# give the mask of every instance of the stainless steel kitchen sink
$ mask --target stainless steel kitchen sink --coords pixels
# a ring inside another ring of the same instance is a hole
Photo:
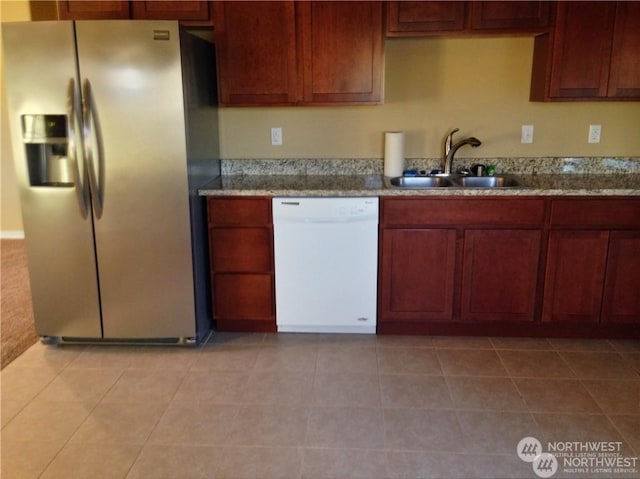
[[[418,189],[448,187],[451,188],[515,188],[524,186],[518,177],[510,175],[484,176],[443,175],[439,176],[396,177],[384,179],[388,187],[397,188],[414,188]]]
[[[522,186],[519,180],[512,176],[506,175],[502,175],[498,176],[469,176],[460,178],[461,185],[464,187],[477,188],[493,188],[518,187]]]
[[[389,181],[390,185],[394,187],[413,188],[423,188],[446,187],[456,186],[451,177],[435,176],[420,176],[418,177],[398,177],[390,178]]]

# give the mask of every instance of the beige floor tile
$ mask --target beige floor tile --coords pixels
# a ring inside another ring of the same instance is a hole
[[[326,334],[322,333],[318,335],[318,342],[321,347],[325,347],[338,346],[343,348],[352,346],[357,347],[375,347],[377,342],[377,336],[374,334]]]
[[[640,380],[584,380],[583,384],[605,413],[620,414],[640,414]]]
[[[381,348],[388,347],[409,347],[418,348],[425,347],[430,348],[435,347],[433,337],[422,335],[378,335],[376,343],[377,347]]]
[[[465,439],[466,449],[470,452],[500,453],[504,454],[514,452],[520,440],[525,437],[530,436],[538,437],[540,430],[529,413],[488,411],[464,411],[460,410],[456,412]]]
[[[123,369],[127,368],[141,351],[142,347],[130,346],[98,345],[88,346],[74,359],[69,363],[68,367],[73,368],[108,368]]]
[[[1,427],[2,428],[10,422],[28,403],[27,401],[18,401],[6,400],[2,399],[0,407]]]
[[[167,404],[155,402],[147,403],[101,403],[95,408],[71,438],[69,443],[102,444],[144,445],[152,431],[167,408]]]
[[[57,401],[86,402],[90,404],[96,404],[107,392],[115,383],[122,373],[119,369],[65,369],[56,378],[43,389],[35,399],[37,401]]]
[[[140,451],[140,446],[92,444],[67,444],[43,473],[41,479],[124,479]]]
[[[317,371],[324,373],[334,372],[349,373],[377,373],[378,369],[376,350],[373,343],[362,346],[349,344],[342,346],[340,345],[320,343],[317,360]]]
[[[640,457],[640,415],[609,415],[610,419],[618,430],[622,435],[626,444],[632,448],[635,452],[635,457]]]
[[[265,333],[215,332],[214,332],[205,346],[204,344],[204,349],[207,349],[211,347],[217,347],[221,345],[230,346],[236,346],[259,345],[263,344],[265,340]]]
[[[406,409],[384,408],[385,447],[388,450],[405,450],[441,452],[462,452],[465,448],[462,433],[454,411],[422,409]]]
[[[620,452],[625,456],[630,456],[633,452],[607,416],[598,414],[589,415],[585,414],[550,414],[532,413],[536,422],[540,427],[542,437],[536,435],[541,441],[548,442],[585,442],[590,441],[621,442],[622,446]]]
[[[302,452],[300,448],[265,447],[259,446],[230,446],[224,448],[222,460],[214,476],[209,476],[218,479],[296,479],[301,477],[302,457]]]
[[[226,444],[254,446],[258,445],[269,446],[297,446],[303,444],[305,438],[309,408],[305,406],[250,405],[242,407],[233,422]]]
[[[384,449],[384,431],[382,410],[378,408],[350,407],[312,407],[309,413],[308,424],[305,445],[311,447],[355,448],[370,449]]]
[[[160,402],[167,403],[172,400],[178,388],[186,375],[185,371],[170,371],[147,369],[131,369],[123,372],[122,374],[103,399],[104,402],[115,402],[119,403],[128,402]]]
[[[548,339],[544,338],[513,337],[492,337],[491,342],[496,350],[502,349],[521,350],[551,350],[553,347]]]
[[[636,353],[640,353],[640,339],[631,339],[627,340],[623,339],[612,339],[608,341],[613,345],[614,349],[620,352]]]
[[[527,406],[510,378],[488,377],[448,376],[446,379],[453,401],[454,407],[461,409],[478,409],[506,411],[527,411]]]
[[[240,409],[236,406],[205,403],[172,403],[167,409],[149,438],[147,443],[157,445],[222,445],[226,443],[234,421]]]
[[[203,347],[191,368],[193,370],[218,371],[249,371],[253,369],[261,347],[253,345],[237,346],[228,347],[221,344],[214,343],[214,344]]]
[[[549,338],[548,341],[552,344],[554,349],[560,351],[581,351],[585,352],[590,351],[611,352],[615,351],[613,345],[607,339],[594,339],[572,338]]]
[[[59,372],[69,365],[73,361],[86,349],[86,346],[80,345],[48,346],[37,342],[11,363],[11,368],[35,368],[48,369]]]
[[[313,375],[305,372],[260,372],[256,371],[250,375],[247,383],[242,402],[246,404],[265,404],[292,405],[309,404],[312,396],[313,379]]]
[[[484,376],[507,376],[507,372],[504,368],[500,359],[496,352],[492,350],[474,349],[440,349],[436,351],[445,375]]]
[[[245,392],[246,387],[249,377],[249,373],[244,371],[188,371],[173,400],[181,402],[192,402],[197,401],[221,404],[237,404],[241,402]]]
[[[90,413],[93,406],[77,402],[51,402],[39,401],[28,404],[2,431],[2,440],[18,442],[54,442],[67,441]]]
[[[618,353],[598,352],[560,352],[562,356],[579,378],[602,379],[622,378],[635,379],[640,379],[640,374],[626,361]]]
[[[346,449],[305,448],[303,458],[302,479],[383,479],[387,477],[386,457],[383,451]]]
[[[255,369],[261,371],[287,371],[294,372],[303,371],[312,373],[316,370],[317,350],[317,346],[313,344],[302,345],[268,346],[261,348],[258,354],[255,365]]]
[[[493,346],[489,337],[475,337],[453,336],[434,336],[433,339],[435,347],[445,349],[493,349]]]
[[[622,353],[622,356],[625,361],[633,367],[636,371],[636,372],[640,373],[640,353]]]
[[[444,478],[450,478],[461,477],[455,472],[458,462],[456,459],[458,455],[453,453],[438,453],[407,451],[388,451],[386,455],[389,477],[395,479],[421,479]]]
[[[200,350],[194,347],[166,346],[149,346],[142,349],[139,354],[136,354],[129,366],[130,368],[141,369],[183,370],[190,368],[199,356]]]
[[[0,463],[0,476],[4,479],[37,479],[51,461],[64,445],[64,441],[54,442],[11,442],[3,439],[0,454],[1,458]]]
[[[0,392],[2,400],[27,402],[31,400],[45,388],[50,383],[54,380],[59,372],[46,368],[12,368],[11,364],[0,373],[1,388]]]
[[[364,406],[379,407],[381,403],[379,377],[377,374],[362,373],[323,373],[317,372],[314,379],[312,404],[320,406]]]
[[[218,467],[222,457],[223,448],[214,446],[177,446],[147,445],[143,449],[129,473],[126,479],[174,479],[178,478],[189,479],[208,479],[213,477]]]
[[[443,375],[442,371],[435,349],[423,348],[401,348],[392,347],[378,349],[378,364],[380,373],[395,374],[414,374]]]
[[[527,404],[530,411],[541,412],[561,412],[584,413],[601,413],[602,411],[587,391],[579,380],[557,379],[537,379],[533,378],[521,379],[516,378],[514,381],[517,387]]]
[[[265,345],[276,346],[307,345],[317,345],[321,340],[321,335],[314,333],[265,333],[263,343]]]
[[[498,353],[509,374],[514,377],[560,378],[558,377],[571,378],[576,377],[572,370],[560,355],[560,354],[554,351],[528,351],[500,350]]]
[[[445,378],[441,376],[433,376],[409,374],[398,375],[382,374],[380,377],[380,384],[382,399],[382,406],[390,407],[433,408],[433,409],[444,408],[452,408],[452,402]]]

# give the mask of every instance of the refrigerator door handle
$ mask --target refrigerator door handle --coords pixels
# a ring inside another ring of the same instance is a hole
[[[98,219],[102,217],[104,197],[104,152],[100,126],[98,116],[96,112],[94,99],[89,80],[85,78],[83,93],[83,127],[84,147],[92,199],[95,217]],[[94,159],[97,158],[97,165]],[[92,142],[95,138],[95,144]]]
[[[88,212],[88,200],[86,188],[86,169],[83,161],[82,173],[79,164],[76,139],[76,123],[81,124],[80,118],[77,117],[77,98],[75,86],[75,79],[70,78],[67,96],[68,102],[68,148],[67,155],[72,167],[75,189],[80,211],[82,217],[86,219]]]

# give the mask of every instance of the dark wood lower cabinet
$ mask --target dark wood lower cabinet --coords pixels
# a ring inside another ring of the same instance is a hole
[[[456,229],[391,229],[383,231],[382,235],[380,319],[384,321],[406,320],[411,321],[451,320],[453,315],[454,276],[456,257]]]
[[[267,197],[210,197],[208,203],[209,240],[214,322],[218,331],[269,332],[276,332],[275,307],[273,244],[273,231],[271,213],[271,199]]]
[[[465,231],[461,302],[461,320],[466,321],[533,321],[535,317],[541,237],[541,230],[493,230],[473,229]]]
[[[640,328],[640,232],[612,232],[610,238],[602,310],[602,321],[618,323],[636,323]]]
[[[548,321],[598,322],[600,317],[609,235],[608,231],[550,231],[542,320]]]

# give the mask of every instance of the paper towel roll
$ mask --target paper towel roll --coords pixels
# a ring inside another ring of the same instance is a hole
[[[400,131],[393,132],[385,132],[384,174],[384,176],[391,177],[395,177],[402,176],[404,169],[404,132]]]

